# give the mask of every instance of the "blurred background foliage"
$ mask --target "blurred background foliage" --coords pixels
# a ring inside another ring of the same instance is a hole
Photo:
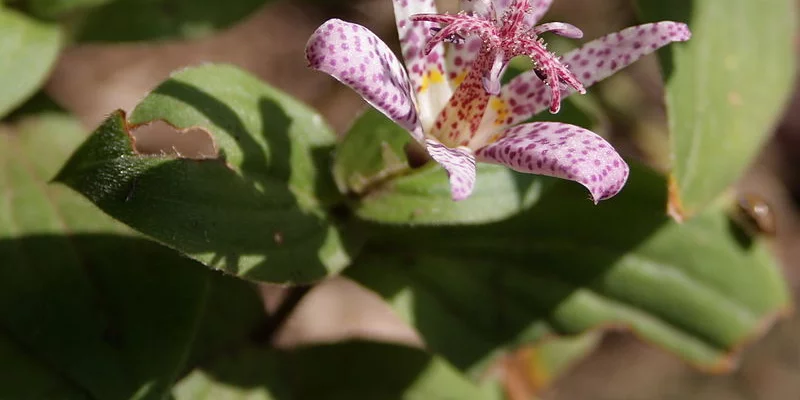
[[[800,203],[800,120],[786,96],[794,91],[795,35],[794,0],[763,3],[741,0],[626,1],[556,0],[547,19],[567,21],[582,28],[589,39],[644,21],[672,18],[692,23],[693,40],[642,60],[566,105],[556,118],[587,126],[609,138],[634,162],[637,173],[620,199],[597,212],[577,189],[534,177],[523,185],[506,171],[487,170],[486,193],[504,193],[503,207],[491,208],[478,200],[440,212],[414,212],[415,223],[492,222],[476,229],[380,227],[352,268],[309,288],[247,283],[213,271],[147,239],[114,220],[62,185],[48,184],[77,146],[115,109],[124,109],[140,122],[163,117],[179,127],[207,126],[190,112],[200,106],[175,106],[155,95],[138,104],[173,71],[207,62],[230,63],[317,109],[331,127],[311,144],[330,150],[327,135],[351,133],[338,152],[359,148],[395,131],[368,113],[351,129],[364,107],[358,96],[323,75],[306,69],[302,51],[309,34],[326,18],[337,17],[362,23],[396,46],[391,3],[387,0],[201,0],[6,0],[0,8],[0,264],[0,398],[156,398],[170,392],[176,398],[367,398],[724,399],[783,399],[799,397],[800,327],[771,258],[777,258],[794,297],[800,275],[798,207]],[[439,170],[404,177],[387,196],[366,196],[351,204],[356,215],[372,224],[405,222],[410,209],[448,207]],[[238,72],[212,71],[192,70],[167,82],[188,82],[207,91],[241,84],[242,91],[292,110],[297,106]],[[314,279],[340,271],[352,246],[331,241],[318,274],[302,279],[260,273],[257,261],[228,257],[219,265],[242,267],[241,276],[269,281]],[[715,303],[672,289],[669,278],[689,271],[719,290],[748,287]],[[139,218],[137,229],[210,265],[217,261],[202,249],[191,252],[172,236],[144,228],[162,223]],[[368,159],[352,166],[343,155],[324,191],[352,186],[353,171],[373,168]],[[577,234],[581,240],[620,252],[597,257],[562,246]],[[339,201],[314,187],[302,207]],[[519,265],[528,258],[545,259],[539,274],[526,274]],[[538,247],[502,239],[515,233],[542,241]],[[630,258],[630,254],[656,258],[664,263],[658,269]],[[176,137],[163,135],[150,146],[170,150]],[[479,259],[513,245],[515,257]],[[234,167],[245,177],[263,173],[245,162]],[[744,350],[738,368],[727,352],[731,347]],[[664,349],[678,353],[705,369],[702,373]],[[625,329],[638,326],[637,334],[660,346],[647,345]],[[246,125],[243,131],[259,138],[261,125]],[[175,151],[192,152],[204,139],[199,139]],[[562,51],[576,44],[557,40],[552,47]],[[331,222],[325,237],[338,237],[338,226]],[[690,221],[680,226],[666,217],[667,206],[673,217]],[[491,231],[496,243],[484,241],[481,230]],[[511,222],[495,222],[520,212],[524,216]],[[220,97],[238,113],[247,108]],[[555,217],[566,207],[572,222]],[[646,312],[625,314],[630,303]],[[497,329],[498,316],[513,322]],[[441,6],[454,11],[453,1],[442,1]],[[285,238],[266,233],[276,244]]]

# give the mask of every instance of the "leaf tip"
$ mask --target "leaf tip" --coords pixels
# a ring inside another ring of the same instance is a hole
[[[679,223],[684,222],[687,218],[680,195],[680,191],[677,180],[673,174],[670,174],[668,180],[668,199],[666,212],[672,219]]]
[[[106,150],[111,150],[111,147],[103,147],[99,144],[109,138],[97,138],[103,135],[112,135],[121,130],[130,138],[126,114],[124,110],[119,109],[110,113],[88,138],[77,148],[53,178],[49,179],[49,183],[57,183],[64,184],[71,187],[73,179],[83,167],[89,156],[97,156],[95,150],[99,148]],[[132,139],[130,143],[132,146]]]
[[[781,307],[766,315],[757,323],[754,329],[731,347],[730,350],[721,357],[718,362],[710,365],[695,365],[699,370],[713,374],[723,374],[728,373],[738,367],[741,355],[744,349],[749,345],[763,337],[775,324],[779,320],[789,317],[794,311],[794,306],[789,302],[785,302]]]

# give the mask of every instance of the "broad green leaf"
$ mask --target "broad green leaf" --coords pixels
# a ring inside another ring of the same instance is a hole
[[[504,219],[531,207],[554,180],[547,177],[518,173],[503,166],[484,164],[478,164],[478,176],[474,192],[468,199],[457,202],[452,201],[447,175],[441,167],[432,162],[418,168],[410,168],[406,148],[414,142],[405,130],[375,110],[369,109],[359,117],[337,147],[333,170],[336,181],[341,191],[350,194],[353,200],[351,205],[356,215],[364,220],[395,224],[427,225],[487,223]],[[551,120],[570,123],[590,128],[598,122],[580,108],[571,102],[565,102],[562,112],[556,115],[536,116],[534,120]],[[424,150],[418,147],[412,150],[412,159],[424,157]]]
[[[186,366],[187,360],[199,357],[196,343],[204,343],[213,348],[239,340],[245,331],[259,322],[263,312],[255,290],[245,283],[208,270],[166,248],[136,236],[128,229],[104,215],[90,203],[65,187],[46,184],[85,135],[78,122],[60,115],[48,115],[24,120],[15,128],[0,128],[0,365],[13,366],[13,370],[0,374],[0,398],[161,398]],[[212,328],[222,323],[229,329],[223,334]]]
[[[333,169],[333,174],[340,191],[360,196],[365,194],[375,187],[391,179],[411,172],[405,149],[412,141],[410,136],[406,130],[393,122],[375,109],[369,108],[358,118],[337,146]]]
[[[354,198],[352,206],[356,215],[365,220],[387,223],[424,225],[437,224],[462,224],[494,221],[508,217],[528,207],[537,200],[551,179],[520,174],[503,167],[494,165],[479,165],[477,183],[474,193],[468,199],[458,202],[452,202],[447,176],[443,169],[432,162],[416,170],[409,167],[405,148],[413,142],[405,130],[374,110],[368,110],[353,125],[337,148],[333,171],[340,190],[351,193]]]
[[[551,334],[576,334],[606,326],[627,326],[643,338],[680,355],[692,363],[708,369],[725,369],[731,366],[730,352],[762,329],[776,314],[788,308],[788,293],[779,271],[765,248],[757,239],[744,237],[723,211],[714,208],[681,225],[669,220],[662,211],[666,196],[664,179],[654,173],[639,167],[633,169],[628,185],[618,196],[595,207],[581,195],[581,188],[564,181],[550,188],[531,210],[504,222],[480,226],[401,229],[383,227],[346,274],[384,297],[401,316],[419,331],[427,345],[460,368],[476,373],[501,349],[536,342]]]
[[[192,372],[175,386],[174,394],[177,399],[246,399],[250,400],[357,399],[499,399],[497,390],[489,385],[479,388],[457,372],[447,363],[420,350],[399,345],[365,342],[345,342],[336,344],[314,346],[288,351],[278,351],[260,348],[244,348],[217,360]]]
[[[235,24],[271,0],[116,0],[112,3],[91,10],[82,23],[78,37],[82,41],[101,41],[106,42],[160,40],[178,38],[198,38]]]
[[[410,169],[405,148],[413,143],[410,135],[402,128],[375,110],[369,109],[354,124],[337,147],[333,170],[340,191],[352,194],[354,199],[352,206],[357,216],[366,220],[390,223],[417,224],[470,223],[492,221],[508,217],[534,202],[538,197],[548,181],[516,173],[500,166],[480,165],[476,189],[472,197],[460,202],[452,201],[446,174],[442,168],[432,163],[421,168]]]
[[[792,91],[795,72],[796,1],[792,0],[776,0],[765,2],[746,0],[685,0],[665,2],[658,0],[639,0],[640,7],[648,21],[669,19],[688,22],[693,34],[689,42],[668,48],[662,55],[665,73],[673,165],[670,205],[677,215],[688,217],[698,213],[738,178],[751,161],[771,132],[786,103],[788,94]]]
[[[83,9],[100,6],[117,0],[28,0],[30,12],[38,17],[50,19],[60,17],[65,15]]]
[[[517,173],[503,166],[483,164],[479,164],[476,186],[471,196],[465,200],[454,202],[451,198],[451,193],[446,174],[438,165],[430,164],[406,176],[398,177],[371,191],[354,205],[354,210],[357,216],[365,220],[395,224],[429,225],[452,224],[475,224],[495,221],[507,218],[526,209],[539,200],[546,188],[555,181],[551,178]]]
[[[309,282],[337,272],[349,264],[352,245],[345,244],[344,229],[329,219],[326,209],[341,201],[330,173],[330,155],[335,138],[320,116],[288,96],[269,87],[255,78],[231,66],[207,65],[179,72],[157,88],[139,104],[127,122],[121,112],[113,113],[71,158],[56,178],[86,196],[107,213],[140,231],[212,267],[249,279],[276,282]],[[201,160],[187,159],[169,155],[140,154],[134,147],[130,134],[133,126],[161,119],[178,128],[199,127],[208,132],[219,150],[219,158]]]
[[[90,395],[71,383],[68,378],[63,377],[51,370],[48,365],[30,354],[14,340],[3,333],[0,333],[0,361],[4,367],[0,368],[2,388],[0,388],[0,397],[10,399],[64,399],[68,400],[75,399],[91,399]]]
[[[44,82],[57,57],[62,41],[62,35],[57,25],[41,22],[30,18],[16,11],[4,7],[0,3],[0,89],[0,117],[4,116],[14,108],[20,105],[38,89]]]
[[[453,223],[475,223],[498,220],[510,216],[533,203],[550,180],[523,175],[499,166],[480,165],[476,189],[472,197],[460,202],[452,201],[446,174],[442,168],[432,163],[416,170],[409,167],[405,149],[413,140],[404,129],[376,111],[370,109],[358,119],[337,147],[333,171],[340,190],[354,195],[353,209],[357,216],[366,220],[389,223],[430,224]]]

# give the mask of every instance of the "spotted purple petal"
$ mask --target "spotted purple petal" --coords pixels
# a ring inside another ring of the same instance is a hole
[[[452,94],[452,89],[447,80],[448,72],[445,65],[445,48],[441,43],[431,48],[429,53],[425,54],[425,44],[431,33],[431,28],[435,28],[439,25],[426,22],[416,22],[409,19],[411,15],[417,14],[438,13],[434,0],[393,0],[395,17],[399,36],[402,54],[405,61],[407,71],[416,97],[419,117],[424,129],[428,129],[435,118],[437,113],[446,103]]]
[[[446,48],[446,68],[448,72],[448,80],[452,88],[457,88],[464,80],[469,72],[469,68],[480,50],[483,42],[481,38],[476,36],[471,36],[460,42],[450,44]]]
[[[540,35],[546,32],[552,32],[558,35],[569,38],[578,39],[583,38],[583,31],[573,25],[567,23],[561,22],[550,22],[533,27],[533,34]]]
[[[327,21],[312,34],[306,46],[306,57],[311,67],[329,74],[356,91],[372,106],[409,131],[415,139],[421,142],[423,138],[422,128],[418,119],[408,77],[400,62],[387,45],[365,27],[336,19],[332,19]]]
[[[529,29],[535,26],[542,18],[549,9],[553,0],[529,0],[530,7],[523,20],[523,25]],[[513,0],[493,0],[497,11],[498,17],[502,17],[505,12],[510,7]]]
[[[525,19],[525,25],[531,27],[535,26],[539,22],[549,9],[551,5],[553,0],[531,0],[531,11]]]
[[[475,59],[482,46],[482,38],[475,36],[470,36],[461,41],[456,43],[452,43],[445,47],[446,70],[448,71],[448,80],[453,88],[456,88],[463,82],[467,75],[471,64]],[[491,0],[460,0],[460,9],[468,13],[473,13],[484,16],[490,13]]]
[[[431,130],[427,133],[446,145],[453,147],[467,146],[480,124],[491,96],[487,93],[485,71],[491,71],[491,67],[496,58],[495,54],[481,52],[473,63],[472,67],[464,80],[454,93],[448,103],[440,112]]]
[[[580,48],[566,54],[563,59],[569,66],[570,71],[587,87],[609,76],[642,57],[672,42],[689,40],[691,33],[684,23],[665,21],[632,27],[608,35],[590,42]],[[490,108],[485,115],[478,131],[480,137],[489,137],[495,132],[528,119],[546,109],[550,106],[550,90],[534,71],[528,71],[516,77],[504,86],[494,108]],[[566,88],[562,93],[566,96],[574,92],[571,88]]]
[[[496,13],[497,18],[502,18],[514,0],[491,0],[493,4],[494,9]]]
[[[664,21],[631,27],[590,42],[586,44],[581,48],[565,54],[563,58],[575,75],[586,85],[591,85],[610,76],[622,68],[666,45],[678,41],[686,41],[690,39],[691,33],[687,25],[683,23]]]
[[[511,58],[520,55],[529,57],[536,64],[536,76],[545,81],[550,88],[550,109],[552,113],[558,112],[562,95],[561,88],[562,84],[569,86],[582,93],[586,91],[581,83],[560,59],[546,48],[546,44],[539,38],[523,23],[530,10],[530,0],[511,0],[501,18],[471,13],[447,14],[416,14],[410,18],[416,22],[425,21],[440,24],[435,33],[427,42],[426,50],[443,42],[462,40],[469,37],[480,37],[482,45],[478,55],[470,66],[471,71],[452,96],[458,97],[474,72],[479,69],[484,90],[492,95],[498,95],[500,90],[500,74]],[[479,148],[472,141],[477,140],[480,145],[486,142],[482,135],[476,135],[483,113],[477,116],[473,128],[456,136],[469,138],[468,145],[472,148]],[[582,32],[573,26],[563,23],[553,23],[541,27],[542,31],[556,30],[568,36],[581,36]],[[480,4],[488,7],[490,15],[494,14],[493,9],[507,5],[496,2],[486,5],[482,2],[473,2],[473,8]],[[445,143],[450,145],[438,131],[441,123],[441,113],[434,126],[434,135]],[[465,108],[462,102],[454,103],[451,99],[446,108]],[[441,126],[452,133],[452,125]],[[467,116],[455,115],[459,120]],[[481,105],[487,104],[481,99]],[[467,99],[469,103],[477,103]],[[452,112],[448,117],[453,118]],[[454,142],[460,145],[461,141]]]
[[[496,17],[494,7],[494,0],[460,0],[460,9],[468,13],[473,13],[481,16],[488,17]]]
[[[485,17],[493,16],[498,19],[503,17],[506,12],[511,5],[513,0],[461,0],[461,9],[468,12],[472,12]],[[533,27],[542,17],[548,10],[553,0],[529,0],[531,6],[525,16],[524,21],[525,25],[529,28]]]
[[[576,181],[588,188],[595,203],[616,195],[622,188],[628,178],[629,170],[628,166],[612,146],[601,137],[590,131],[579,127],[562,123],[546,122],[537,122],[515,126],[502,133],[499,140],[476,151],[476,155],[479,162],[503,164],[517,171],[551,176]]]
[[[446,170],[449,178],[452,200],[459,201],[467,198],[472,192],[475,184],[476,172],[475,157],[469,149],[463,147],[451,148],[433,139],[426,139],[426,149],[430,156]]]

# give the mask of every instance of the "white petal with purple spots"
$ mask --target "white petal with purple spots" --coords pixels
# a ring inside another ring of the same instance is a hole
[[[528,29],[532,28],[539,22],[549,9],[553,0],[529,0],[530,8],[523,20],[523,24]],[[497,9],[498,16],[501,17],[511,4],[513,0],[494,0],[495,8]]]
[[[493,5],[495,11],[498,18],[502,18],[503,16],[506,12],[511,4],[513,0],[492,0]]]
[[[642,57],[672,42],[689,40],[691,33],[684,23],[665,21],[632,27],[602,37],[564,55],[563,59],[568,65],[571,72],[587,87],[611,75]],[[514,78],[503,88],[499,97],[500,107],[488,110],[483,119],[479,132],[487,135],[526,120],[544,110],[551,104],[549,95],[550,89],[533,71],[528,71]],[[564,97],[575,92],[570,87],[563,90]],[[500,119],[498,110],[508,115]]]
[[[499,140],[476,151],[477,161],[502,164],[520,172],[551,176],[576,181],[588,188],[595,203],[616,195],[623,187],[628,177],[629,167],[610,144],[601,137],[590,131],[576,126],[561,123],[547,122],[537,122],[515,126],[507,130]]]
[[[533,34],[540,35],[546,32],[552,32],[558,35],[569,38],[578,39],[583,38],[583,31],[573,25],[567,23],[561,22],[552,22],[543,24],[534,27]]]
[[[553,0],[531,0],[531,11],[525,19],[525,24],[530,27],[534,26],[539,22],[549,9],[551,5]]]
[[[445,105],[452,94],[452,90],[447,78],[448,72],[445,65],[445,48],[441,43],[433,47],[429,53],[425,54],[425,46],[427,39],[432,36],[431,28],[435,28],[439,25],[426,22],[415,22],[408,19],[413,14],[436,14],[437,10],[434,0],[393,0],[395,16],[402,53],[406,67],[416,98],[419,118],[424,129],[429,129],[439,110]]]
[[[446,48],[446,68],[448,72],[448,80],[452,88],[455,89],[461,84],[466,77],[472,64],[477,57],[483,42],[481,38],[476,36],[465,38],[463,42],[449,44]]]
[[[448,72],[448,80],[454,89],[458,87],[463,81],[467,74],[468,70],[481,48],[483,40],[479,37],[475,36],[471,36],[460,42],[451,44],[445,48],[446,64],[446,68]],[[490,13],[491,0],[460,0],[460,9],[466,12],[486,16]]]
[[[421,141],[424,137],[417,113],[408,77],[402,65],[386,44],[365,27],[336,19],[331,19],[318,28],[310,38],[306,47],[306,57],[311,67],[327,73],[356,91],[372,106],[409,131],[416,140]]]
[[[545,80],[550,88],[550,110],[554,113],[559,110],[561,97],[561,84],[567,85],[582,93],[586,92],[583,85],[561,60],[546,48],[546,44],[531,31],[531,27],[524,25],[525,18],[531,15],[531,0],[512,0],[510,1],[494,1],[489,8],[488,16],[473,13],[445,14],[419,14],[412,16],[411,20],[417,22],[425,21],[441,24],[436,34],[429,39],[426,48],[431,48],[444,42],[463,41],[468,38],[477,37],[481,39],[480,55],[475,60],[485,59],[488,54],[492,56],[492,62],[479,65],[476,60],[468,67],[472,70],[484,68],[481,73],[484,77],[484,89],[492,95],[499,94],[499,79],[494,79],[513,57],[520,55],[530,57],[537,67],[536,74],[540,79]],[[544,31],[554,30],[563,35],[574,37],[582,36],[582,32],[574,26],[564,23],[549,23],[533,29]],[[495,18],[491,15],[496,8],[505,8],[502,16]],[[472,8],[486,5],[482,2],[472,2]],[[458,92],[464,85],[463,81],[453,96],[458,96]],[[448,107],[460,104],[449,101]],[[472,136],[477,132],[473,130],[468,133]],[[469,147],[475,148],[470,141]]]
[[[493,0],[460,0],[460,9],[468,13],[474,13],[485,17],[489,17],[495,11],[491,8],[494,7]]]
[[[592,132],[579,127],[560,123],[538,122],[508,128],[549,107],[552,113],[558,111],[561,98],[603,79],[646,54],[672,42],[689,40],[691,34],[685,24],[668,21],[629,28],[593,41],[561,58],[548,51],[536,35],[550,31],[573,39],[582,36],[580,29],[567,23],[553,22],[536,26],[553,0],[460,0],[465,13],[437,15],[433,0],[393,0],[402,50],[409,67],[406,71],[385,43],[363,27],[337,20],[328,21],[316,31],[309,41],[306,54],[311,66],[328,73],[353,88],[376,108],[404,127],[425,146],[429,155],[447,171],[453,200],[463,200],[473,192],[477,161],[502,164],[518,171],[553,176],[576,181],[588,188],[595,202],[614,196],[626,182],[629,171],[626,164],[608,142]],[[500,90],[499,96],[490,96],[498,91],[498,77],[511,57],[524,54],[534,60],[538,69],[520,75]]]
[[[435,140],[426,139],[426,149],[432,159],[444,167],[447,172],[449,179],[451,191],[451,196],[454,201],[459,201],[467,198],[473,192],[476,176],[476,170],[475,157],[469,149],[463,147],[451,148]]]

